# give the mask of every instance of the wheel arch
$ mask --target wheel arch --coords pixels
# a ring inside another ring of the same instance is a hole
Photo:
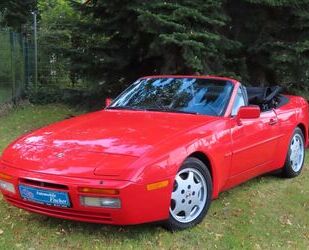
[[[303,123],[300,123],[296,126],[301,129],[305,140],[305,145],[307,145],[308,139],[308,133],[306,127]]]
[[[197,151],[192,153],[187,157],[193,157],[198,159],[204,163],[209,171],[212,179],[213,189],[213,198],[217,198],[219,193],[217,185],[216,171],[215,170],[214,165],[211,160],[209,156],[205,153],[200,151]]]

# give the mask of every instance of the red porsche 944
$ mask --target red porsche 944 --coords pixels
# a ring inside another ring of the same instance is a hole
[[[6,201],[17,207],[33,212],[65,219],[96,223],[124,225],[161,221],[171,230],[183,229],[193,226],[202,221],[213,199],[217,198],[219,193],[257,176],[273,171],[280,172],[283,177],[290,178],[298,176],[301,172],[304,164],[305,148],[308,143],[308,102],[301,97],[282,95],[280,87],[246,87],[234,79],[211,76],[149,76],[137,80],[107,107],[103,110],[56,123],[25,135],[14,142],[5,150],[0,160],[0,188]]]

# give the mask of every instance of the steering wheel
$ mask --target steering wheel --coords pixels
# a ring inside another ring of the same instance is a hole
[[[279,94],[282,90],[283,89],[279,86],[275,86],[273,89],[269,87],[266,88],[264,95],[264,103],[268,103],[273,100],[273,98]]]

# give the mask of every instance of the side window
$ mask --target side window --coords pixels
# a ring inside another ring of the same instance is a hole
[[[245,101],[243,93],[241,88],[239,88],[237,92],[237,94],[235,98],[232,110],[232,116],[236,116],[240,108],[240,107],[245,106]]]

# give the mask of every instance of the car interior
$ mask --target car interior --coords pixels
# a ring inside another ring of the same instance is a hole
[[[289,99],[285,96],[281,94],[281,93],[283,89],[279,86],[275,86],[273,87],[242,87],[245,98],[249,106],[250,105],[257,105],[260,107],[262,112],[263,112],[278,108],[288,103]]]

